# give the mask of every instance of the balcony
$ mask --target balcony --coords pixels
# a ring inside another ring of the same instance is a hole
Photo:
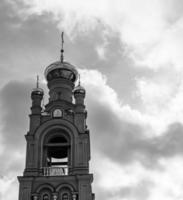
[[[68,167],[44,167],[43,170],[43,176],[63,176],[68,175]]]

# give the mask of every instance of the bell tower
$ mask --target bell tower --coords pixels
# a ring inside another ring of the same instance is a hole
[[[87,129],[86,122],[87,113],[85,109],[84,101],[85,97],[85,90],[81,85],[75,86],[75,83],[78,78],[78,73],[75,67],[69,63],[63,60],[63,32],[62,35],[62,42],[61,57],[60,61],[54,62],[45,69],[45,76],[49,92],[49,99],[47,104],[44,108],[41,106],[44,94],[37,81],[37,87],[32,91],[31,96],[32,102],[30,118],[30,125],[29,130],[25,136],[27,145],[26,154],[26,160],[25,169],[23,175],[18,177],[19,183],[19,200],[94,200],[94,195],[91,186],[93,179],[93,175],[89,173],[90,147],[90,143],[89,130]]]

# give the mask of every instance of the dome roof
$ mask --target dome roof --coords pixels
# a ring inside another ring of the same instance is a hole
[[[85,90],[84,87],[83,87],[80,85],[79,84],[76,88],[75,86],[74,93],[78,93],[85,94]]]
[[[62,78],[69,80],[72,80],[70,81],[74,82],[76,81],[78,77],[78,73],[75,67],[69,63],[64,61],[65,62],[58,61],[56,62],[55,62],[49,65],[45,70],[45,78],[49,81],[53,79]]]
[[[34,88],[33,90],[32,88],[32,93],[37,94],[43,95],[44,93],[43,89],[41,88]]]

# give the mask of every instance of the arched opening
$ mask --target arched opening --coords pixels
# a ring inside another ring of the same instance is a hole
[[[60,199],[65,200],[69,200],[69,196],[68,193],[63,193],[62,196],[62,198]]]
[[[38,193],[40,197],[40,198],[37,199],[44,200],[51,200],[51,195],[52,191],[48,188],[44,188],[44,186]]]
[[[47,146],[47,165],[51,167],[54,166],[60,166],[60,167],[64,166],[68,166],[68,150],[69,144],[65,137],[61,136],[57,136],[55,137],[50,139],[46,146]]]
[[[60,130],[55,130],[53,134],[49,134],[52,136],[46,139],[44,146],[44,155],[45,153],[44,165],[47,169],[47,171],[45,175],[67,175],[68,173],[68,168],[70,164],[70,141],[67,134]]]
[[[47,194],[43,194],[42,199],[43,200],[50,200],[49,195]]]
[[[62,187],[59,192],[59,196],[60,200],[72,200],[72,194],[71,190],[67,187]]]

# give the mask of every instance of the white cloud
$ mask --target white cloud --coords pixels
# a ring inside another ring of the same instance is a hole
[[[167,160],[162,159],[161,163],[163,168],[158,172],[155,171],[151,173],[149,173],[150,178],[153,180],[156,186],[157,187],[152,188],[151,193],[151,194],[148,200],[160,199],[162,200],[169,199],[167,200],[178,199],[182,199],[183,197],[182,187],[183,179],[183,173],[181,167],[183,163],[183,161],[182,157],[174,157],[176,158],[166,159]]]
[[[13,197],[17,198],[17,197],[18,193],[17,195],[18,188],[16,182],[17,180],[15,178],[11,178],[6,176],[2,177],[0,177],[0,198],[3,200],[12,200]]]
[[[87,91],[87,98],[89,103],[92,100],[99,102],[102,105],[104,105],[110,109],[110,110],[120,121],[124,121],[140,125],[147,137],[153,137],[161,134],[165,132],[167,128],[171,123],[178,122],[182,123],[183,113],[183,108],[182,104],[183,96],[183,84],[180,76],[177,81],[170,81],[169,76],[171,76],[171,73],[166,76],[162,81],[161,77],[150,80],[148,79],[137,79],[137,95],[141,98],[142,102],[142,108],[133,109],[130,105],[126,104],[125,105],[118,95],[107,83],[107,78],[98,71],[96,70],[80,70],[81,78],[85,87]]]
[[[137,199],[137,196],[142,199],[152,200],[161,198],[161,200],[167,199],[170,191],[174,199],[176,195],[182,195],[180,188],[176,182],[181,184],[183,181],[177,173],[181,173],[179,165],[182,166],[182,158],[162,160],[160,163],[164,172],[162,173],[161,169],[148,168],[142,165],[137,161],[132,161],[125,165],[116,163],[107,156],[109,155],[102,156],[100,154],[98,159],[96,155],[91,157],[95,160],[94,170],[98,176],[98,180],[95,187],[99,190],[100,189],[107,191],[112,188],[114,192],[111,195],[109,199],[119,199],[126,194],[123,199],[129,199],[133,200]],[[123,104],[123,102],[118,99],[118,96],[114,90],[108,86],[106,77],[96,70],[80,70],[82,83],[86,87],[87,101],[93,110],[98,102],[108,108],[109,112],[109,115],[117,117],[121,123],[117,124],[120,128],[124,121],[130,122],[125,130],[127,133],[120,133],[124,136],[122,138],[126,143],[125,136],[129,134],[129,140],[132,140],[132,145],[136,146],[132,137],[136,137],[135,140],[138,140],[138,138],[143,136],[137,132],[132,135],[128,133],[131,123],[139,125],[142,127],[151,126],[153,125],[151,120],[147,121],[147,116],[143,113],[137,110],[133,110],[130,106]],[[15,84],[18,91],[22,89],[21,83],[13,84],[9,84],[4,87],[3,91],[4,102],[6,102],[6,97],[15,103],[17,101],[23,106],[28,103],[25,98],[26,94],[15,96],[13,95]],[[21,159],[23,164],[25,159],[22,159],[22,155],[17,151],[12,153],[13,158],[6,163],[8,167],[12,167],[12,172],[16,159],[19,163]],[[140,148],[139,155],[145,158],[147,155],[151,155],[150,149],[146,156],[145,154],[148,148],[144,144],[149,141],[144,140],[138,143],[142,146],[136,147],[131,151],[138,150]],[[2,191],[2,195],[4,195],[3,191],[6,191],[12,187],[11,182],[2,179],[2,183],[4,182],[6,187]],[[4,109],[11,114],[13,109],[18,109],[13,107],[9,110],[5,109],[10,105],[6,103]],[[98,130],[96,130],[98,135],[98,139],[102,133]],[[114,143],[121,142],[119,136]],[[152,101],[159,101],[159,96]],[[146,94],[146,92],[141,94],[149,96],[151,94]],[[157,144],[159,149],[163,144]],[[154,91],[158,90],[153,84]],[[112,132],[113,136],[111,137],[117,136],[114,132]],[[13,190],[17,193],[15,185]],[[107,137],[107,131],[103,137]],[[154,156],[158,157],[161,152]],[[118,148],[113,146],[107,148]],[[9,126],[13,124],[12,120]],[[119,145],[125,145],[124,142]],[[168,181],[172,183],[167,185]],[[173,183],[175,183],[174,187],[172,188]],[[164,142],[164,140],[160,140],[160,142]],[[103,118],[105,113],[102,113]],[[128,152],[129,152],[129,147],[127,147]],[[147,197],[150,192],[149,198]],[[18,119],[21,116],[17,116]],[[160,177],[162,181],[159,181]],[[20,124],[22,124],[20,119]],[[131,145],[130,143],[126,145]],[[90,114],[91,110],[89,110]]]
[[[140,167],[137,166],[140,164],[136,163],[138,164],[133,163],[131,166],[123,166],[123,167],[109,159],[101,155],[95,155],[96,162],[95,170],[99,175],[99,177],[98,186],[106,190],[107,190],[111,189],[114,193],[117,191],[119,191],[121,187],[133,187],[140,181],[142,177],[140,179],[141,174],[140,171],[141,171]],[[136,175],[134,177],[134,172],[131,171],[135,168],[136,169],[135,171]]]
[[[135,124],[146,124],[146,120],[144,119],[142,113],[137,110],[131,108],[128,104],[124,104],[117,94],[107,83],[107,78],[102,73],[97,70],[80,70],[81,75],[81,79],[86,87],[88,95],[87,97],[89,102],[91,99],[95,99],[102,104],[107,106],[119,119],[122,119]]]
[[[152,46],[151,45],[149,49],[146,48],[141,50],[136,48],[132,55],[139,65],[145,65],[151,68],[156,70],[161,67],[164,68],[171,67],[175,68],[176,71],[182,71],[182,63],[183,65],[182,53],[183,47],[182,49],[183,43],[182,35],[183,33],[183,20],[182,18],[179,20],[174,24],[170,26],[165,30],[161,34],[156,42],[154,42]]]
[[[97,45],[96,50],[100,59],[105,59],[105,47],[103,46],[98,46]]]
[[[111,160],[107,159],[102,156],[98,156],[94,155],[97,160],[94,173],[99,174],[97,186],[94,186],[101,188],[98,190],[103,190],[107,192],[110,191],[110,196],[106,199],[127,199],[134,200],[141,199],[152,200],[159,199],[163,200],[182,199],[183,195],[182,189],[183,181],[183,176],[182,167],[183,161],[182,157],[176,157],[168,159],[161,159],[161,164],[160,168],[156,170],[144,168],[143,166],[138,163],[131,163],[130,165],[122,166],[111,161]],[[125,190],[129,191],[127,197],[125,191]]]
[[[65,29],[70,38],[75,36],[80,32],[87,33],[96,28],[101,22],[108,31],[110,28],[110,34],[114,33],[118,33],[122,43],[125,43],[127,52],[129,57],[133,58],[136,64],[155,69],[171,65],[176,68],[180,69],[183,62],[182,57],[182,42],[183,44],[182,35],[182,18],[176,13],[180,13],[180,9],[177,6],[179,2],[170,0],[166,1],[162,0],[156,0],[152,1],[140,0],[136,1],[130,0],[127,1],[123,0],[118,0],[114,1],[110,0],[103,0],[99,1],[95,0],[91,1],[80,0],[76,1],[70,0],[65,1],[63,0],[57,0],[53,1],[49,0],[31,0],[33,1],[22,0],[27,7],[19,10],[16,8],[21,16],[26,18],[30,15],[40,15],[44,13],[51,13],[53,19],[57,22],[59,29]],[[101,49],[102,48],[96,47],[97,52],[103,56]]]
[[[168,104],[166,103],[170,101],[172,96],[174,93],[175,92],[173,87],[174,85],[172,87],[172,83],[168,83],[165,81],[164,80],[162,81],[146,80],[145,80],[142,79],[137,81],[137,85],[140,97],[141,97],[144,107],[149,114],[156,114],[161,112],[162,110],[167,109]]]
[[[162,75],[149,79],[145,79],[145,78],[137,80],[137,94],[141,98],[142,102],[143,108],[142,112],[145,118],[149,121],[151,125],[154,129],[156,134],[160,134],[165,131],[168,125],[172,123],[177,122],[183,123],[182,118],[183,120],[183,107],[182,103],[183,99],[183,89],[182,74],[178,74],[171,71],[162,76]]]

